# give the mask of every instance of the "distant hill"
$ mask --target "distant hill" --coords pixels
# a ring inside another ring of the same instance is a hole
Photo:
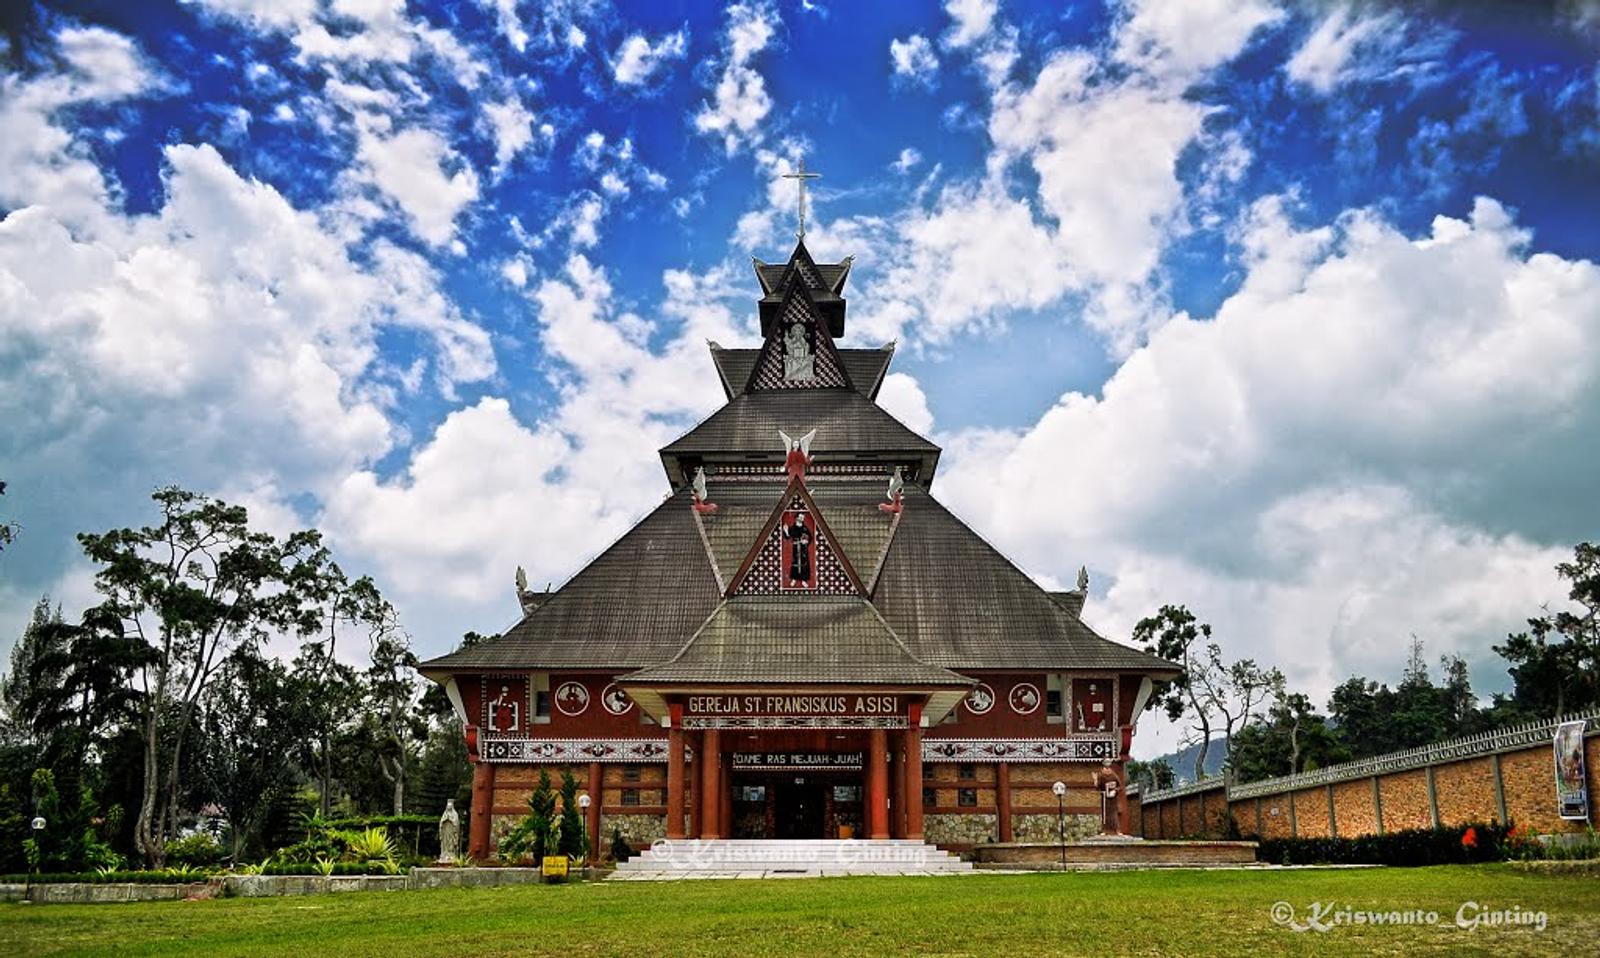
[[[1194,781],[1194,763],[1200,747],[1198,743],[1183,749],[1159,756],[1157,760],[1163,759],[1173,768],[1178,784],[1188,783]],[[1223,738],[1218,738],[1211,740],[1204,771],[1207,778],[1221,773],[1223,766],[1226,752]]]

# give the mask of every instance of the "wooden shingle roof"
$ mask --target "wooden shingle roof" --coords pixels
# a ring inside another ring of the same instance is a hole
[[[737,597],[722,603],[677,653],[662,664],[619,677],[619,682],[632,683],[746,684],[751,683],[947,686],[969,686],[973,682],[948,670],[920,663],[904,646],[870,603],[861,598],[798,596]]]

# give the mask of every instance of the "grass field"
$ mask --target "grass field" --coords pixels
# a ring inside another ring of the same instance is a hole
[[[881,956],[886,955],[1383,955],[1400,954],[1593,955],[1600,949],[1600,882],[1593,878],[1533,876],[1502,866],[1452,866],[1420,869],[1185,871],[743,881],[638,882],[116,905],[0,905],[0,955],[394,956],[529,955]],[[1438,926],[1346,926],[1297,933],[1273,922],[1271,906],[1289,901],[1303,917],[1315,901],[1352,909],[1437,911]],[[1489,908],[1547,912],[1545,931],[1530,927],[1456,928],[1456,914],[1465,901]]]

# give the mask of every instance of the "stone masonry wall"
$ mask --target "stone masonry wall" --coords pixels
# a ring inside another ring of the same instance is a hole
[[[1269,838],[1328,836],[1349,837],[1433,826],[1435,802],[1439,823],[1448,826],[1506,819],[1542,833],[1582,832],[1591,826],[1600,797],[1600,735],[1595,732],[1597,720],[1593,715],[1585,743],[1592,822],[1566,821],[1559,817],[1554,791],[1554,759],[1543,726],[1525,726],[1489,737],[1445,743],[1432,765],[1386,771],[1381,764],[1434,759],[1430,751],[1423,760],[1408,752],[1372,760],[1378,767],[1355,765],[1351,778],[1304,785],[1305,778],[1285,780],[1286,790],[1273,791],[1272,782],[1240,787],[1225,807],[1222,784],[1194,791],[1134,798],[1129,807],[1134,829],[1150,840],[1226,836],[1230,814],[1242,835]],[[1330,789],[1334,814],[1328,815]],[[1483,754],[1460,754],[1478,748]],[[1430,799],[1429,776],[1434,782]]]
[[[1365,834],[1374,834],[1379,832],[1371,778],[1334,783],[1333,789],[1337,830],[1341,838]],[[1241,830],[1250,831],[1245,825],[1241,823]]]
[[[1015,842],[1024,843],[1059,842],[1059,831],[1057,815],[1035,814],[1021,814],[1013,816],[1013,837]],[[1067,814],[1062,821],[1068,841],[1079,840],[1100,833],[1101,823],[1098,816],[1082,814]]]

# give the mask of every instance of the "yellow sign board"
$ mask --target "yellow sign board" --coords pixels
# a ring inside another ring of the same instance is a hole
[[[545,856],[542,861],[542,876],[547,877],[567,877],[569,869],[569,856]]]

